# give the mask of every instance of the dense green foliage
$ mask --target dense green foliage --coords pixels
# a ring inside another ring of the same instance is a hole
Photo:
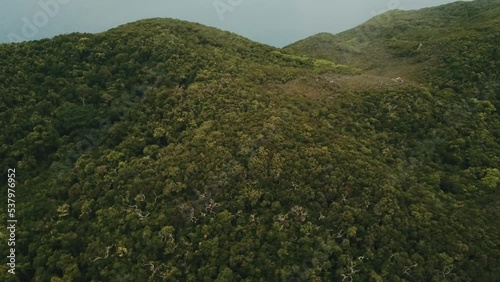
[[[485,80],[489,83],[498,83],[499,78],[494,76],[498,69],[498,44],[500,36],[500,0],[477,0],[470,2],[457,2],[438,7],[412,11],[393,10],[377,16],[356,28],[334,35],[327,33],[320,33],[285,47],[287,51],[367,69],[373,73],[392,75],[427,83],[431,81],[440,85],[453,84],[447,87],[460,88],[458,84],[477,79]]]
[[[435,55],[421,82],[375,88],[349,87],[331,80],[335,77],[363,80],[363,65],[340,65],[305,51],[272,48],[219,30],[177,20],[151,19],[125,25],[101,34],[71,34],[34,42],[0,45],[0,119],[2,123],[0,158],[2,171],[14,166],[18,171],[18,216],[22,219],[18,232],[16,277],[6,273],[6,264],[1,265],[0,281],[498,281],[500,274],[500,178],[499,57],[497,45],[499,10],[495,1],[477,1],[447,5],[423,11],[438,18],[463,7],[476,7],[481,17],[469,18],[465,29],[453,29],[442,37],[432,37]],[[391,11],[399,26],[404,26],[407,13]],[[403,54],[411,62],[430,56],[430,50],[423,54]],[[394,66],[401,67],[397,58],[403,47],[393,48]],[[411,29],[394,30],[394,36],[411,36]],[[459,27],[462,16],[445,20]],[[6,244],[1,244],[1,254],[7,253]],[[2,242],[8,236],[1,230]],[[360,57],[366,50],[356,50]]]

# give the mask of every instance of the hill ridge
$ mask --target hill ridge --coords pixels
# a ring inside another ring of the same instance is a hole
[[[496,281],[500,274],[500,231],[500,156],[499,77],[497,9],[489,9],[472,26],[459,23],[445,35],[434,29],[417,31],[406,28],[407,19],[396,17],[380,35],[364,46],[352,31],[336,37],[336,45],[304,45],[279,49],[196,24],[173,20],[152,19],[121,26],[99,34],[69,34],[46,40],[0,45],[0,166],[3,171],[16,168],[16,177],[0,174],[0,183],[15,183],[16,212],[20,219],[14,246],[0,245],[0,253],[15,253],[15,264],[0,264],[0,281],[341,281]],[[11,235],[0,230],[0,237],[7,242]],[[421,21],[416,14],[409,18],[410,22]],[[8,213],[0,213],[0,220],[6,221]],[[417,50],[422,38],[430,38]],[[482,6],[474,2],[463,7]]]

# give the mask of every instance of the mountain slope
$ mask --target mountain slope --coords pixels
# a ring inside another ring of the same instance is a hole
[[[285,47],[286,51],[324,59],[365,69],[372,73],[393,78],[399,76],[408,80],[424,82],[449,79],[452,75],[454,81],[476,79],[476,74],[467,73],[461,74],[442,73],[443,70],[450,71],[452,65],[462,66],[466,63],[466,68],[476,73],[484,72],[490,82],[499,81],[498,77],[488,76],[498,68],[498,44],[500,36],[500,21],[498,17],[500,10],[500,2],[496,0],[482,0],[467,2],[457,2],[442,6],[414,11],[404,11],[394,10],[378,16],[355,28],[335,35],[324,33],[315,35]],[[484,61],[489,61],[491,65],[485,65]],[[438,75],[440,79],[432,79]],[[457,61],[465,59],[469,61]]]
[[[346,279],[356,281],[495,281],[500,276],[499,259],[500,160],[498,98],[480,89],[494,86],[473,80],[456,91],[436,82],[373,85],[352,83],[374,75],[356,68],[263,45],[239,36],[197,24],[167,19],[149,19],[125,25],[100,34],[72,34],[41,41],[0,45],[0,119],[2,123],[0,155],[1,169],[16,168],[17,214],[20,220],[16,244],[16,276],[8,274],[9,265],[1,265],[1,281],[329,281]],[[461,90],[477,88],[487,99]],[[448,77],[452,84],[461,82],[457,76]],[[489,47],[486,35],[478,43]],[[497,78],[499,69],[493,69],[489,75]],[[0,245],[0,252],[8,253],[6,244]],[[477,25],[488,26],[496,17]],[[7,241],[7,232],[1,230],[0,236]],[[454,70],[457,66],[447,65],[443,70]],[[469,61],[458,61],[465,68]],[[5,223],[7,214],[0,214]]]

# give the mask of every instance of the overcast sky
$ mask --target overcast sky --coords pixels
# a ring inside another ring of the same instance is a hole
[[[137,0],[0,0],[0,42],[9,42],[44,38],[71,32],[101,32],[125,23],[145,18],[160,17],[176,18],[200,23],[231,31],[256,41],[279,47],[284,46],[311,35],[321,32],[337,33],[360,24],[377,14],[392,9],[415,9],[449,3],[455,1],[439,0],[353,0],[347,1],[331,0]]]

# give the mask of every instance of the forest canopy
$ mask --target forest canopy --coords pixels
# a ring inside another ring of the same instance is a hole
[[[395,11],[378,17],[355,29],[338,35],[320,34],[281,49],[254,42],[237,35],[198,24],[170,19],[147,19],[128,24],[98,34],[74,33],[37,41],[0,45],[0,145],[1,183],[7,183],[7,168],[17,169],[17,214],[20,219],[16,242],[16,275],[9,274],[7,264],[0,265],[0,281],[498,281],[500,274],[500,166],[499,69],[500,6],[498,1],[459,2],[417,11]],[[381,31],[375,36],[362,37],[365,25],[377,25]],[[3,229],[0,234],[4,243],[10,234]],[[0,244],[1,254],[8,253],[7,244]],[[2,212],[0,219],[5,223],[7,214]]]

